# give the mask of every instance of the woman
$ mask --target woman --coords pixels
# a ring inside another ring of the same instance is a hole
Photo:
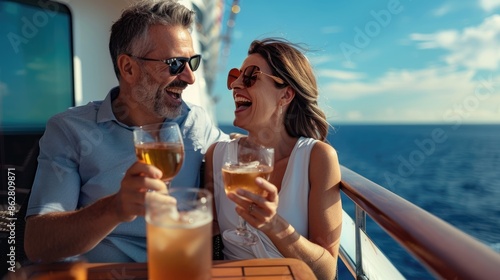
[[[334,279],[336,275],[338,252],[340,243],[342,210],[339,185],[341,177],[338,158],[335,150],[325,142],[328,131],[328,123],[317,103],[318,91],[314,74],[308,60],[295,45],[280,39],[267,39],[252,42],[241,70],[233,69],[228,74],[228,88],[232,90],[236,107],[234,125],[248,131],[248,140],[264,146],[274,148],[275,154],[274,169],[268,181],[257,177],[256,182],[267,194],[263,197],[241,189],[235,194],[225,194],[221,174],[223,152],[229,142],[225,141],[212,145],[206,154],[205,181],[214,194],[215,210],[214,224],[221,232],[238,226],[238,215],[244,218],[259,236],[259,244],[251,246],[241,246],[224,241],[224,255],[226,259],[244,259],[262,257],[281,257],[301,259],[309,265],[319,279]]]

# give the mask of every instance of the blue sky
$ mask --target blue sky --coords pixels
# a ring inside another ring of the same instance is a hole
[[[221,58],[213,94],[218,98],[216,116],[220,124],[232,123],[234,107],[231,93],[226,87],[227,71],[234,67],[239,68],[246,56],[246,52],[251,41],[268,37],[283,37],[293,42],[303,44],[310,49],[306,54],[313,65],[318,81],[320,92],[319,103],[333,125],[340,123],[500,123],[500,0],[421,1],[413,0],[383,0],[371,1],[349,0],[324,1],[282,0],[240,0],[241,11],[237,14],[229,54]],[[232,1],[226,0],[225,24]]]

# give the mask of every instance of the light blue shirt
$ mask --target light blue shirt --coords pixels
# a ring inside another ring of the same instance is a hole
[[[119,93],[118,88],[113,88],[103,101],[90,102],[86,105],[72,108],[51,118],[47,123],[46,130],[40,141],[40,152],[37,171],[31,193],[26,216],[55,212],[70,211],[90,205],[101,198],[115,193],[119,190],[122,178],[129,167],[137,161],[133,141],[133,128],[118,122],[112,110],[112,101]],[[213,142],[230,138],[216,127],[203,108],[183,102],[181,115],[171,121],[177,122],[183,135],[185,156],[183,165],[179,173],[170,184],[174,187],[198,187],[200,180],[200,166],[206,150]],[[120,224],[102,241],[93,249],[84,255],[89,262],[146,262],[146,227],[144,217],[138,217],[133,221]]]

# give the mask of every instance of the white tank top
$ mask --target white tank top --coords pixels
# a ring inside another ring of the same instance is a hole
[[[290,156],[282,182],[281,189],[279,193],[279,202],[277,213],[292,225],[298,233],[308,239],[308,202],[310,186],[309,183],[309,167],[310,155],[313,145],[319,140],[301,137],[298,140]],[[213,159],[214,189],[214,199],[217,212],[217,217],[221,232],[230,229],[235,229],[238,224],[238,216],[235,211],[235,205],[232,201],[228,199],[225,193],[221,173],[224,152],[228,145],[236,145],[237,140],[219,142],[215,147]],[[256,246],[241,246],[232,244],[224,240],[224,254],[226,259],[274,258],[282,258],[282,255],[266,235],[248,225],[249,228],[261,238]]]

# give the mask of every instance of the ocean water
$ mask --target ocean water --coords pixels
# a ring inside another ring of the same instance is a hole
[[[328,140],[337,151],[341,164],[391,191],[458,228],[500,253],[500,125],[335,125],[329,135]],[[395,265],[407,279],[435,279],[421,265],[367,217],[367,232],[383,252]],[[354,205],[347,197],[343,203],[348,213],[353,213]],[[340,279],[353,279],[342,266],[339,273]],[[220,127],[227,132],[239,131],[230,125]]]

